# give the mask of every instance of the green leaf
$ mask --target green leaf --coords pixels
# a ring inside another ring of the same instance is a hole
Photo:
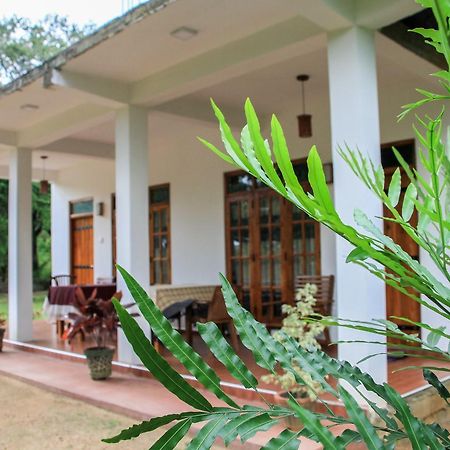
[[[339,443],[326,426],[324,426],[315,414],[300,406],[294,401],[291,398],[288,403],[295,413],[295,414],[302,422],[307,430],[311,432],[314,437],[314,439],[323,444],[325,450],[344,450],[344,447]]]
[[[250,418],[250,420],[243,421],[238,427],[237,430],[242,442],[245,442],[252,437],[258,432],[267,430],[277,423],[277,420],[272,418],[267,413],[263,413],[256,416]]]
[[[196,379],[219,398],[231,406],[237,408],[238,406],[228,395],[224,393],[220,386],[220,379],[214,371],[204,360],[183,338],[172,326],[169,320],[165,318],[160,310],[148,296],[145,291],[137,282],[125,269],[118,265],[117,268],[124,280],[133,298],[136,302],[142,314],[150,325],[153,331],[158,338],[164,345],[186,368]]]
[[[259,366],[273,372],[276,361],[274,356],[267,346],[267,329],[262,325],[256,322],[252,315],[241,306],[231,286],[226,278],[220,273],[223,294],[229,315],[232,317],[235,326],[239,334],[242,343],[252,352],[256,362]]]
[[[336,214],[333,203],[327,184],[321,160],[316,147],[314,145],[310,151],[307,159],[308,171],[308,178],[315,197],[329,214],[334,215]]]
[[[346,259],[346,263],[354,262],[359,261],[363,261],[369,258],[370,256],[365,249],[360,248],[356,246],[349,254]]]
[[[298,450],[300,442],[297,438],[299,434],[288,429],[287,430],[282,431],[279,435],[271,439],[265,446],[260,449],[262,450]]]
[[[208,422],[196,435],[186,448],[186,450],[209,450],[214,442],[216,438],[219,434],[222,428],[228,419],[227,415],[223,414]]]
[[[258,383],[257,379],[255,377],[246,366],[242,360],[237,356],[233,349],[224,338],[218,327],[215,323],[209,322],[205,324],[198,323],[197,328],[202,338],[216,358],[225,366],[233,377],[243,384],[244,387],[255,389]]]
[[[432,371],[428,369],[424,369],[423,371],[423,375],[427,382],[436,389],[439,394],[445,401],[449,406],[450,404],[448,400],[450,397],[450,393],[446,387],[445,386]]]
[[[175,449],[177,445],[181,440],[186,435],[190,428],[192,424],[190,420],[184,420],[179,422],[171,428],[152,445],[149,450],[171,450]]]
[[[266,146],[260,132],[260,127],[258,118],[250,99],[247,99],[244,107],[250,136],[253,143],[255,153],[259,161],[267,176],[276,188],[282,195],[286,196],[288,194],[275,169],[271,158],[270,151]]]
[[[158,417],[134,425],[128,428],[123,430],[118,434],[110,438],[102,439],[103,442],[108,443],[116,443],[125,440],[129,440],[135,438],[144,433],[150,432],[155,430],[158,428],[176,420],[181,420],[185,416],[182,414],[171,414],[166,416]]]
[[[403,219],[407,222],[409,221],[414,211],[414,204],[417,197],[417,190],[414,184],[411,183],[406,190],[402,207],[402,215]]]
[[[369,450],[378,450],[383,448],[383,444],[376,431],[368,419],[365,413],[361,407],[351,395],[346,390],[339,386],[340,399],[344,402],[348,415],[355,425],[363,441]]]
[[[227,447],[231,442],[235,440],[238,435],[238,430],[240,425],[244,422],[250,420],[255,417],[258,413],[243,412],[241,415],[234,417],[222,428],[220,432],[220,436],[223,440]]]
[[[394,172],[392,176],[388,191],[388,197],[390,201],[394,207],[398,204],[400,198],[401,188],[401,175],[400,170],[398,167]]]
[[[194,408],[206,411],[212,410],[212,407],[208,400],[195,389],[187,383],[185,379],[178,374],[154,348],[130,313],[115,299],[112,299],[119,318],[124,332],[133,349],[144,365],[166,388],[180,399]]]

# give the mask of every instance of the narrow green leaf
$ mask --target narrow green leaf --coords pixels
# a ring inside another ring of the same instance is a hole
[[[174,450],[178,444],[188,432],[191,426],[191,420],[184,420],[179,422],[171,428],[160,438],[151,446],[149,450]]]
[[[226,278],[220,273],[223,294],[228,312],[232,318],[241,340],[244,345],[252,352],[257,364],[270,371],[273,371],[276,362],[274,356],[267,346],[265,340],[261,338],[262,335],[266,337],[267,329],[261,329],[262,325],[256,322],[252,315],[241,306],[231,286]]]
[[[414,184],[411,183],[406,190],[402,207],[402,215],[403,219],[407,222],[409,221],[414,211],[414,204],[417,197],[417,190]]]
[[[165,318],[160,310],[148,296],[145,291],[137,282],[125,269],[118,265],[117,269],[122,276],[133,298],[136,302],[142,314],[150,325],[153,331],[158,338],[164,345],[186,368],[200,383],[222,400],[233,407],[238,408],[238,405],[228,395],[224,393],[220,386],[220,379],[214,371],[205,361],[183,338],[172,326],[169,320]]]
[[[423,371],[423,375],[427,382],[436,389],[440,396],[444,399],[446,403],[450,405],[449,401],[448,400],[450,397],[450,393],[446,387],[445,386],[432,371],[428,369],[424,369]]]
[[[226,446],[227,446],[238,437],[238,429],[240,425],[244,422],[253,418],[260,413],[243,412],[241,415],[234,417],[222,428],[220,432],[220,436],[223,440]]]
[[[171,422],[177,420],[181,420],[184,416],[181,414],[171,414],[166,416],[158,417],[134,425],[128,428],[123,430],[118,434],[110,438],[102,439],[103,442],[108,443],[116,443],[125,440],[129,440],[137,437],[144,433],[150,432],[155,430],[160,427],[166,425]]]
[[[376,431],[360,406],[352,396],[344,389],[340,386],[339,388],[340,398],[344,402],[348,415],[355,425],[363,441],[369,450],[378,450],[383,448],[383,444]]]
[[[248,420],[244,421],[238,426],[237,430],[242,442],[245,442],[252,437],[258,432],[265,431],[269,429],[279,421],[270,417],[267,413],[263,413],[256,416],[252,417]]]
[[[307,159],[308,171],[308,178],[315,197],[323,207],[329,214],[334,215],[335,211],[330,193],[327,185],[322,163],[319,155],[316,146],[313,146],[310,151]]]
[[[398,204],[400,198],[401,188],[401,175],[400,170],[398,167],[394,172],[392,176],[388,191],[388,197],[390,201],[394,207]]]
[[[295,413],[297,417],[301,420],[305,428],[311,432],[314,439],[323,444],[325,450],[344,450],[344,447],[339,443],[326,426],[324,426],[315,414],[300,406],[294,401],[291,398],[288,403]]]
[[[279,435],[271,439],[265,446],[260,449],[262,450],[298,450],[300,443],[298,439],[298,433],[292,431],[287,429],[282,431]]]
[[[250,99],[247,99],[244,107],[249,131],[252,142],[253,142],[254,150],[259,162],[270,180],[279,193],[285,196],[287,195],[285,187],[281,181],[274,167],[269,148],[269,151],[260,132],[260,127],[258,118]]]
[[[210,421],[204,426],[200,430],[186,448],[186,450],[209,450],[226,422],[228,418],[226,414],[223,414]]]
[[[349,254],[346,259],[347,263],[359,261],[363,261],[370,257],[366,250],[358,247],[355,247]]]
[[[247,388],[251,388],[255,389],[259,382],[246,366],[244,362],[237,356],[233,349],[224,338],[218,327],[215,323],[209,322],[205,324],[198,323],[197,328],[202,338],[216,358],[226,367],[232,376],[240,382]]]
[[[124,332],[134,351],[148,370],[171,392],[183,401],[196,409],[207,411],[213,409],[208,400],[184,380],[166,361],[154,348],[141,329],[135,320],[121,304],[113,298],[113,302],[119,318]]]
[[[221,151],[215,146],[211,143],[202,138],[198,137],[197,138],[198,140],[209,149],[218,156],[226,162],[232,165],[237,165],[232,158],[223,152]]]

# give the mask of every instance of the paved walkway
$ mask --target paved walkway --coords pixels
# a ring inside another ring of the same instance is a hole
[[[107,381],[92,381],[89,376],[87,367],[83,364],[54,358],[43,355],[14,350],[6,348],[0,355],[0,372],[6,375],[12,376],[51,391],[82,400],[111,411],[129,416],[134,419],[141,420],[161,415],[188,410],[187,406],[166,390],[155,380],[137,377],[132,375],[116,373]],[[282,428],[274,428],[268,433],[259,433],[244,445],[246,449],[259,449],[270,437],[279,433]],[[304,440],[301,445],[300,450],[317,450],[322,447],[313,442]],[[236,443],[232,448],[244,448],[243,444]],[[209,394],[204,394],[213,403],[217,404]],[[130,418],[130,425],[134,422]],[[243,400],[237,400],[239,404]]]

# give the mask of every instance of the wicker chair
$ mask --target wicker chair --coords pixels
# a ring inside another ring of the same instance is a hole
[[[303,287],[307,284],[313,284],[317,286],[317,293],[314,295],[317,301],[315,309],[315,312],[324,316],[330,316],[332,312],[333,297],[334,289],[334,275],[322,276],[314,276],[300,275],[295,278],[295,291]],[[324,331],[324,335],[323,339],[318,339],[319,344],[327,346],[331,341],[330,339],[329,328],[327,327]]]

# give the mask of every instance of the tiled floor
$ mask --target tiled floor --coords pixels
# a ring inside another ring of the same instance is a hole
[[[433,362],[425,359],[409,358],[389,361],[388,368],[388,383],[402,394],[405,394],[426,385],[420,370],[398,370],[408,366],[425,366]],[[55,327],[42,320],[33,322],[35,338],[32,343],[36,345],[82,354],[84,346],[89,346],[89,341],[83,343],[78,339],[74,340],[71,344],[58,338],[56,335]],[[199,337],[194,335],[194,347],[199,354],[218,372],[222,380],[229,382],[235,381],[220,363],[213,357]],[[241,346],[240,356],[246,362],[257,377],[264,375],[265,371],[255,364],[249,351]],[[170,363],[182,373],[185,371],[184,367],[166,351],[163,351],[163,355],[167,358]],[[261,383],[260,387],[273,390],[278,390],[277,386]],[[330,353],[333,354],[334,350],[330,348]]]

